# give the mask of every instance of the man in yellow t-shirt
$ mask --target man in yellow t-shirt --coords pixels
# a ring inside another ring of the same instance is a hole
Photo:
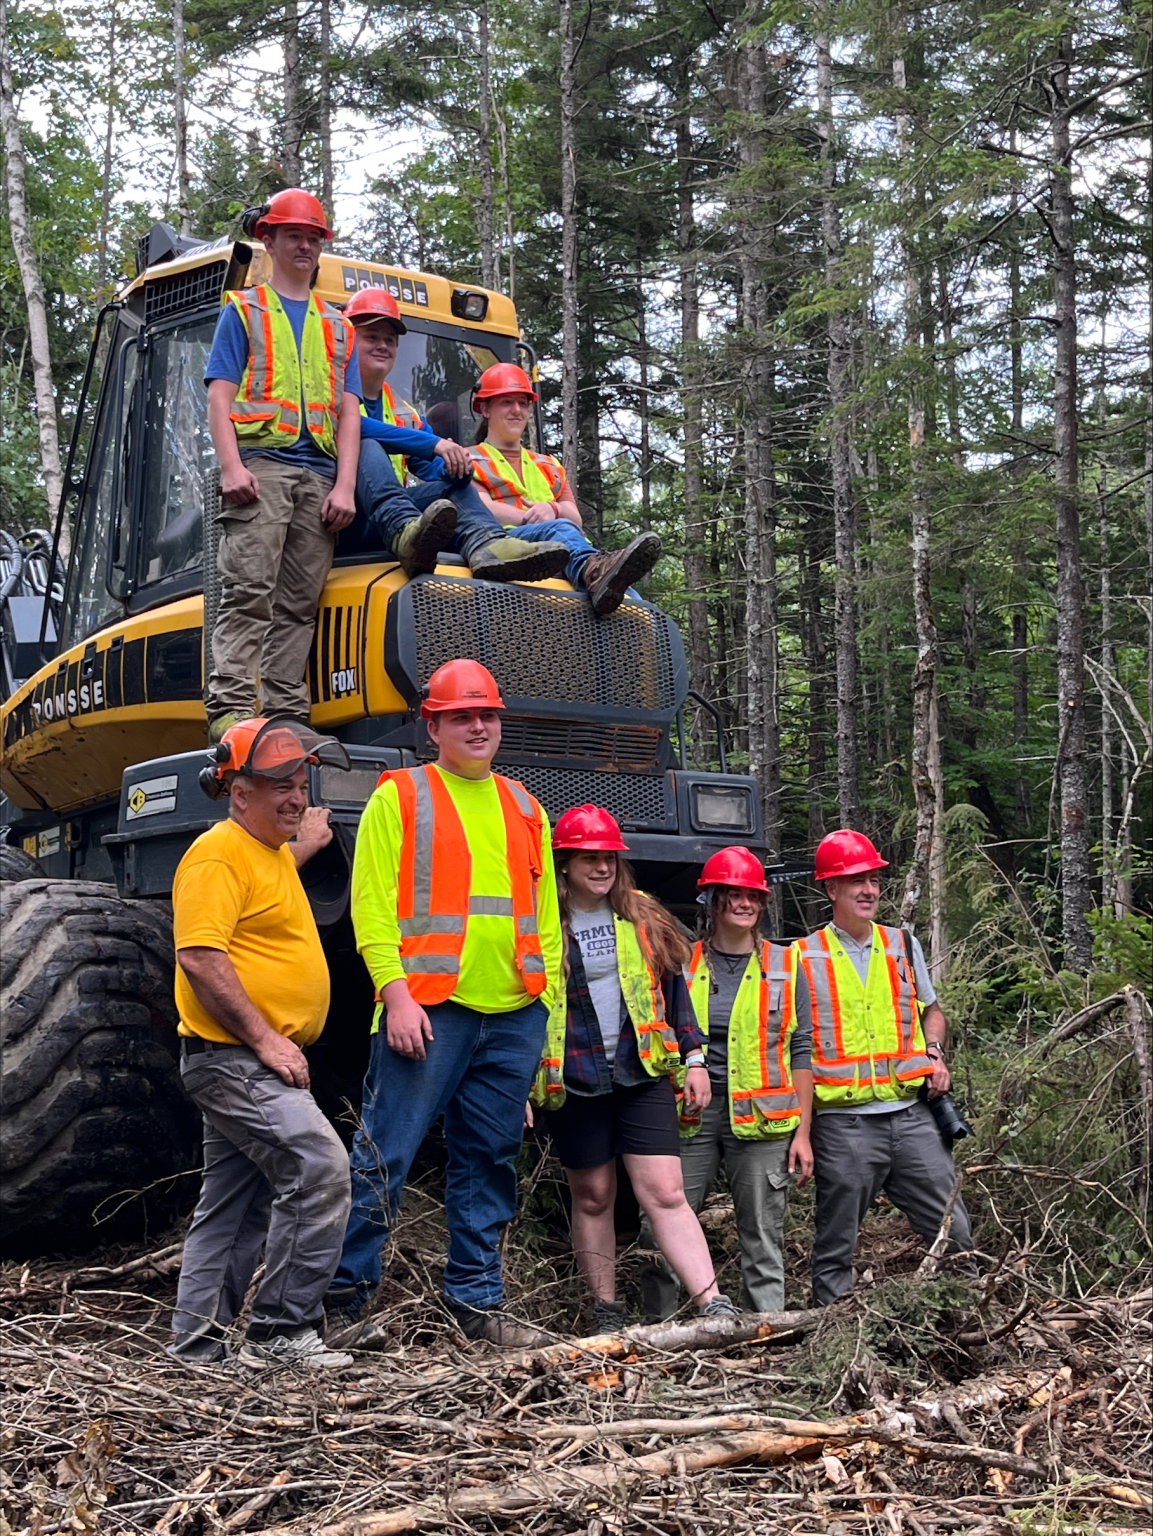
[[[395,1217],[412,1160],[434,1122],[443,1113],[448,1156],[445,1198],[450,1244],[443,1280],[445,1303],[467,1337],[523,1347],[539,1341],[541,1333],[504,1313],[499,1237],[516,1210],[516,1158],[522,1140],[524,1107],[543,1047],[548,1012],[560,982],[562,943],[547,816],[522,785],[490,772],[500,741],[501,697],[494,677],[478,663],[458,659],[434,672],[422,710],[438,754],[436,764],[387,774],[369,801],[359,827],[352,886],[352,911],[359,949],[374,981],[378,1000],[359,1128],[352,1152],[353,1205],[339,1266],[327,1302],[331,1343],[383,1344],[382,1332],[360,1317],[381,1277],[381,1250]]]
[[[321,1034],[330,1002],[327,963],[297,867],[332,838],[325,811],[308,811],[306,763],[324,761],[348,768],[344,748],[286,717],[247,720],[227,730],[200,779],[210,796],[229,795],[229,816],[194,841],[176,870],[173,899],[182,1082],[204,1119],[204,1167],[200,1199],[186,1240],[169,1354],[189,1362],[210,1363],[228,1357],[224,1331],[238,1316],[263,1246],[265,1268],[238,1360],[245,1365],[291,1364],[314,1370],[343,1369],[353,1357],[327,1349],[321,1337],[323,1300],[338,1259],[350,1202],[347,1160],[342,1144],[309,1092],[309,1067],[303,1049]]]

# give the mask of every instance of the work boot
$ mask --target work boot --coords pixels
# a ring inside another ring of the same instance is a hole
[[[619,552],[613,553],[602,551],[588,557],[581,573],[581,582],[589,594],[594,612],[599,616],[606,616],[616,611],[631,585],[651,571],[661,556],[660,540],[656,534],[647,532],[640,535]]]
[[[503,1348],[534,1348],[554,1341],[555,1336],[498,1309],[476,1309],[454,1300],[447,1300],[447,1306],[461,1332],[471,1341],[484,1340]]]
[[[314,1327],[304,1327],[291,1334],[279,1334],[265,1340],[246,1339],[235,1356],[238,1364],[254,1369],[264,1369],[276,1367],[295,1367],[317,1372],[336,1372],[354,1365],[353,1355],[329,1349]]]
[[[534,543],[506,535],[486,545],[469,557],[470,572],[474,577],[499,582],[522,581],[539,581],[563,575],[570,557],[569,552],[563,544],[553,541]]]
[[[360,1316],[358,1310],[351,1307],[340,1307],[326,1310],[325,1342],[328,1347],[343,1350],[380,1350],[388,1347],[391,1341],[387,1331],[376,1322]]]
[[[458,514],[455,504],[450,499],[442,498],[433,502],[415,519],[406,524],[393,543],[392,551],[408,577],[435,571],[438,554],[445,549],[455,533]]]
[[[709,1301],[700,1311],[698,1315],[702,1318],[710,1318],[719,1317],[731,1320],[738,1320],[742,1315],[741,1311],[727,1295],[720,1293]]]
[[[210,746],[218,744],[229,729],[247,719],[254,718],[250,713],[231,712],[214,718],[209,724],[208,733]]]
[[[590,1337],[605,1334],[617,1334],[625,1323],[626,1315],[626,1304],[621,1301],[610,1301],[597,1298],[594,1302],[590,1325]]]

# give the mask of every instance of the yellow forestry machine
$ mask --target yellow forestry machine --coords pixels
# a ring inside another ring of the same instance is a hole
[[[161,223],[139,242],[136,276],[100,314],[82,389],[55,535],[0,536],[0,660],[3,670],[0,860],[3,1120],[0,1135],[0,1233],[9,1255],[76,1250],[160,1224],[191,1203],[199,1133],[175,1072],[174,961],[168,900],[175,867],[190,842],[227,810],[198,788],[208,742],[202,696],[205,646],[219,602],[216,568],[218,473],[207,426],[204,370],[224,291],[267,279],[266,253],[240,240],[188,241]],[[415,764],[431,755],[417,705],[422,687],[439,664],[461,655],[483,661],[499,679],[507,704],[498,766],[537,794],[552,818],[584,801],[608,807],[623,826],[645,886],[678,907],[691,903],[696,869],[713,850],[736,841],[764,850],[756,783],[725,771],[724,742],[718,738],[719,774],[690,767],[681,712],[690,690],[677,626],[653,604],[633,598],[604,620],[565,581],[500,585],[471,579],[466,565],[445,554],[435,573],[409,581],[391,559],[338,556],[322,598],[308,674],[314,725],[347,744],[352,770],[312,769],[311,800],[331,808],[335,840],[302,871],[333,973],[333,1011],[312,1063],[322,1102],[335,1117],[344,1099],[358,1103],[372,997],[348,916],[349,875],[359,815],[383,768]],[[365,286],[383,286],[396,297],[407,326],[391,383],[420,409],[453,401],[467,430],[477,376],[498,360],[535,367],[507,297],[394,267],[323,255],[316,290],[337,305]]]

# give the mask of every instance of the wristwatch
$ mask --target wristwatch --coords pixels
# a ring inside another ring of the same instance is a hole
[[[930,1053],[936,1053],[943,1064],[946,1060],[945,1053],[942,1044],[936,1041],[930,1041],[926,1043],[926,1051]]]

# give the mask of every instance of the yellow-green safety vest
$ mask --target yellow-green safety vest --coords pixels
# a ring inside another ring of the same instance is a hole
[[[301,402],[305,408],[305,426],[319,450],[335,459],[337,426],[344,390],[344,372],[354,344],[351,325],[336,308],[312,294],[306,313],[299,353],[290,321],[275,290],[267,284],[240,291],[227,291],[222,302],[231,303],[243,322],[249,340],[249,359],[230,413],[241,448],[290,448],[301,436]]]
[[[626,1009],[636,1035],[639,1057],[651,1077],[672,1074],[675,1084],[683,1085],[684,1072],[675,1031],[667,1020],[660,976],[653,963],[650,946],[642,924],[638,927],[614,913],[618,975]],[[551,1011],[546,1032],[546,1042],[532,1094],[532,1102],[549,1110],[558,1109],[565,1103],[564,1056],[567,1025],[567,989],[562,987]]]
[[[756,1140],[792,1133],[801,1123],[800,1103],[792,1078],[790,1056],[791,1040],[796,1027],[795,1000],[796,959],[791,947],[763,941],[759,951],[751,953],[735,998],[728,1025],[728,1092],[731,1129],[738,1138]],[[697,943],[689,963],[688,985],[698,1024],[707,1037],[709,1030],[710,973],[701,943]],[[693,1136],[700,1127],[699,1117],[690,1120],[681,1115],[681,1136]]]
[[[382,420],[389,424],[412,430],[423,430],[422,421],[419,414],[409,402],[403,401],[400,407],[396,406],[390,387],[384,382],[381,395]],[[408,483],[408,472],[405,460],[403,455],[388,455],[392,464],[398,480],[402,486]],[[362,399],[360,410],[363,417],[369,415]]]
[[[864,983],[832,925],[796,942],[794,948],[808,979],[812,1004],[814,1096],[817,1105],[842,1106],[878,1101],[893,1102],[914,1097],[922,1080],[933,1072],[933,1064],[926,1052],[912,960],[901,929],[874,924],[869,967]]]

